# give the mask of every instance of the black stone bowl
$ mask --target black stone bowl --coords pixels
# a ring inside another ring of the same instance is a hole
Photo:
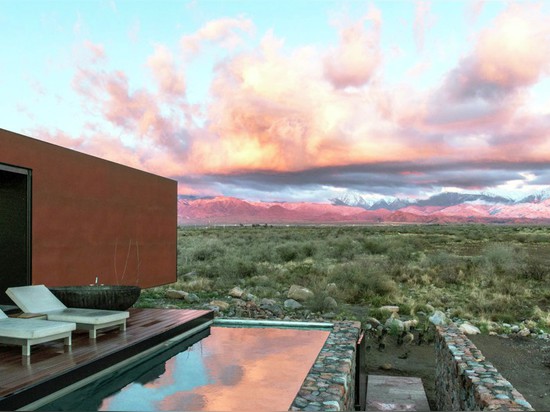
[[[91,286],[74,286],[50,287],[49,289],[62,303],[71,308],[84,308],[114,310],[126,310],[136,302],[140,295],[141,288],[137,286],[121,285],[96,285]]]

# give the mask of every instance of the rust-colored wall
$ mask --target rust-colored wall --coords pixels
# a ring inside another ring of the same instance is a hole
[[[0,162],[32,170],[32,283],[50,286],[93,284],[97,275],[101,284],[136,284],[142,287],[149,287],[174,282],[176,278],[177,204],[177,182],[175,181],[0,129]]]

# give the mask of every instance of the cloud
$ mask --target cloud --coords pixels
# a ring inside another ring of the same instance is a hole
[[[215,61],[208,100],[191,106],[187,101],[187,89],[192,83],[192,77],[187,78],[186,70],[209,42],[232,48],[255,30],[253,22],[243,17],[218,19],[205,23],[199,30],[181,38],[181,47],[175,51],[159,43],[144,63],[155,81],[137,86],[124,70],[107,68],[108,60],[103,45],[85,42],[81,48],[86,53],[76,67],[72,85],[92,119],[79,136],[71,138],[60,130],[37,129],[35,136],[125,164],[179,179],[179,193],[266,196],[297,196],[297,191],[310,194],[334,192],[346,188],[383,195],[414,194],[454,187],[469,190],[501,186],[510,181],[524,181],[523,172],[535,170],[539,179],[545,179],[550,148],[550,118],[527,110],[528,89],[548,72],[550,42],[538,41],[549,33],[548,15],[538,12],[536,6],[510,5],[481,33],[468,51],[444,77],[439,88],[417,91],[414,84],[390,85],[380,74],[383,53],[380,48],[381,13],[373,7],[359,20],[338,23],[339,42],[327,51],[312,45],[290,47],[270,30],[261,36],[256,47],[230,51]],[[420,2],[417,8],[417,45],[422,48],[424,32],[429,25],[429,9]]]
[[[451,97],[457,100],[472,98],[481,98],[487,100],[497,100],[506,97],[519,89],[533,85],[550,69],[550,16],[541,13],[540,7],[536,5],[521,5],[513,3],[500,15],[495,19],[492,25],[481,32],[471,54],[462,59],[458,67],[450,73],[445,86]]]
[[[417,51],[421,52],[424,50],[425,32],[429,29],[433,22],[433,18],[430,13],[431,9],[431,6],[429,2],[421,0],[416,2],[415,9],[414,30],[414,34]]]
[[[183,36],[181,40],[181,45],[185,54],[195,55],[199,53],[204,43],[218,43],[229,49],[236,47],[241,41],[241,33],[252,33],[254,29],[254,23],[249,19],[240,16],[236,18],[227,17],[214,20],[208,22],[197,31],[190,35]]]
[[[182,73],[178,71],[174,63],[174,58],[166,46],[160,45],[156,45],[154,54],[149,57],[147,63],[151,70],[157,82],[160,92],[169,97],[180,97],[185,95],[186,89],[185,81]]]
[[[84,48],[89,52],[89,56],[92,64],[97,64],[97,63],[105,61],[106,58],[104,46],[101,44],[97,44],[87,40],[83,44]]]
[[[337,88],[359,87],[367,83],[373,76],[381,61],[380,43],[380,32],[382,21],[381,11],[371,6],[369,12],[360,20],[351,24],[347,24],[340,28],[338,45],[330,50],[323,60],[325,77]],[[365,27],[366,23],[370,23],[370,28]]]
[[[550,172],[550,168],[546,163],[508,162],[441,162],[422,163],[421,162],[386,162],[335,167],[312,168],[307,170],[294,172],[250,172],[227,174],[208,174],[197,177],[182,176],[177,179],[193,186],[195,180],[212,187],[216,187],[219,193],[240,197],[263,199],[273,198],[273,194],[280,199],[292,200],[293,192],[298,192],[301,196],[309,191],[326,195],[315,200],[326,200],[338,189],[344,188],[363,193],[393,196],[397,193],[414,196],[421,192],[428,193],[450,187],[467,191],[499,186],[514,180],[525,181],[523,170],[532,170],[536,176],[545,176]]]

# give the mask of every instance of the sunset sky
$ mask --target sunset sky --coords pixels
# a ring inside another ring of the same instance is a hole
[[[483,192],[518,197],[550,186],[550,2],[456,1],[328,1],[315,0],[149,1],[1,0],[0,5],[0,127],[178,180],[180,194],[234,196],[250,200],[323,201],[353,191],[370,198],[403,197],[423,198],[444,191]]]

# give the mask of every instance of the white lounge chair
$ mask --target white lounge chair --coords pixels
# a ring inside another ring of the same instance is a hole
[[[34,285],[18,287],[8,288],[6,293],[24,313],[38,313],[45,314],[48,320],[70,322],[76,322],[76,330],[88,330],[90,339],[95,339],[97,335],[97,330],[119,325],[121,331],[126,331],[126,320],[129,316],[129,312],[125,311],[118,311],[94,309],[72,308],[68,308],[49,290],[43,285]]]
[[[59,339],[63,339],[66,346],[71,346],[72,343],[71,336],[72,331],[76,329],[76,324],[71,322],[60,322],[38,319],[30,319],[10,318],[0,309],[0,343],[22,345],[22,356],[30,356],[31,351],[30,346]]]

